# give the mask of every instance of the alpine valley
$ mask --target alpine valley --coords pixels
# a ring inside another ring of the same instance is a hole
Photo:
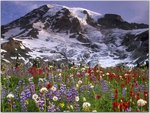
[[[87,9],[79,8],[72,8],[64,6],[58,5],[44,5],[28,13],[24,16],[6,25],[1,25],[1,54],[2,62],[9,63],[13,62],[18,57],[22,62],[27,63],[33,59],[38,58],[46,62],[48,61],[65,62],[74,62],[76,65],[82,62],[93,66],[97,64],[101,65],[103,67],[109,67],[119,65],[124,65],[133,66],[138,63],[143,64],[148,60],[149,54],[149,26],[145,24],[131,23],[124,20],[120,15],[114,14],[104,14],[104,15],[91,11]]]

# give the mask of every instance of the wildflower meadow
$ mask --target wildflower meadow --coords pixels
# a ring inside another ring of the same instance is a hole
[[[68,112],[66,111],[73,112],[145,112],[149,111],[149,83],[148,68],[134,68],[130,69],[126,67],[119,67],[103,68],[100,66],[95,66],[93,69],[86,65],[79,65],[81,66],[71,65],[72,66],[62,64],[58,67],[54,65],[48,65],[46,63],[40,66],[27,66],[23,65],[16,67],[10,65],[6,66],[6,65],[2,66],[1,87],[1,111],[4,112]]]

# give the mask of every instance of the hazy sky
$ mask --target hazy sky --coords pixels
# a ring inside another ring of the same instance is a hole
[[[1,4],[1,24],[6,24],[22,16],[23,16],[30,11],[44,4],[55,4],[64,5],[70,7],[80,7],[88,9],[102,14],[110,13],[117,14],[121,15],[123,19],[129,22],[145,23],[148,24],[149,22],[149,2],[147,1],[2,1]]]

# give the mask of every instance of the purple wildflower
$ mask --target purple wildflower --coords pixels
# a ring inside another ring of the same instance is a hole
[[[40,111],[44,111],[44,105],[45,107],[44,103],[44,100],[42,99],[41,98],[38,102],[38,104]]]
[[[126,95],[126,88],[123,88],[122,91],[122,96],[125,97]]]
[[[26,95],[24,91],[22,91],[20,95],[20,99],[21,111],[26,112],[27,110],[26,99]]]
[[[145,88],[146,87],[142,84],[138,86],[140,87],[139,88],[140,92],[144,92]]]
[[[66,85],[62,84],[61,84],[60,88],[60,92],[64,94],[66,94],[66,89],[67,91]]]
[[[131,112],[132,111],[131,107],[130,107],[126,109],[125,112]]]
[[[27,89],[24,91],[27,98],[30,98],[32,95],[30,89]]]
[[[23,80],[19,80],[18,83],[18,85],[22,85],[23,84]]]
[[[112,101],[115,97],[114,93],[111,91],[110,92],[110,98]]]
[[[54,105],[50,103],[50,105],[48,107],[48,112],[56,112],[55,105]]]
[[[75,112],[80,112],[80,108],[81,109],[79,104],[77,103],[75,103],[74,108]]]
[[[102,89],[102,93],[104,93],[108,92],[109,89],[107,84],[106,80],[102,80],[100,83]]]
[[[72,88],[68,90],[66,94],[67,98],[68,103],[69,102],[73,102],[74,101],[76,96],[78,95],[78,91],[74,88]]]
[[[49,83],[50,82],[54,81],[53,80],[53,77],[50,73],[48,76]]]
[[[33,83],[30,84],[30,89],[33,95],[34,92],[35,94],[35,84]]]

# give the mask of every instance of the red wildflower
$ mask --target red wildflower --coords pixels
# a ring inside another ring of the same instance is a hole
[[[94,70],[95,73],[98,69],[98,67],[96,65],[93,70]]]
[[[50,82],[49,85],[48,83],[46,87],[48,88],[46,89],[50,89],[52,86],[52,85]]]
[[[130,94],[130,96],[133,97],[134,95],[134,93],[131,89]]]
[[[42,69],[38,69],[38,74],[41,75],[42,75],[43,72]]]
[[[122,84],[121,87],[124,88],[125,86],[125,84]]]
[[[80,73],[76,75],[79,77],[80,79],[82,76]]]
[[[116,89],[115,91],[116,95],[118,93],[118,89]]]
[[[47,72],[49,69],[47,66],[46,68]]]
[[[140,99],[140,95],[141,94],[137,93],[136,98],[138,101]]]
[[[123,102],[124,111],[125,110],[129,107],[129,104],[126,102]]]
[[[89,67],[87,71],[89,74],[90,76],[91,74],[91,69]]]
[[[118,99],[118,89],[116,89],[115,92],[115,99]]]
[[[101,96],[100,95],[96,95],[96,99],[99,100]]]
[[[118,99],[118,94],[115,94],[115,99]]]
[[[118,106],[121,112],[122,110],[123,112],[123,104],[121,103],[119,104],[118,105]]]
[[[144,91],[144,98],[145,100],[148,96],[148,91]]]
[[[33,76],[35,77],[37,75],[37,71],[36,67],[33,67],[29,69],[29,73]]]
[[[113,102],[113,107],[112,108],[115,112],[118,107],[118,103],[117,102]]]
[[[122,98],[123,103],[125,100],[125,98]]]

